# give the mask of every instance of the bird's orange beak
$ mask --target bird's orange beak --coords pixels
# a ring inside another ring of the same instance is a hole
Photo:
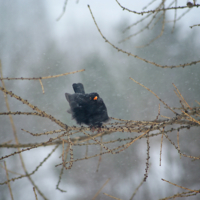
[[[93,99],[93,100],[97,100],[98,98],[96,95]]]

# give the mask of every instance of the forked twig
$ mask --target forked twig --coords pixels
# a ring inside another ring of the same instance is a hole
[[[151,90],[145,86],[138,82],[132,78],[130,77],[131,80],[143,87],[149,91],[155,96],[156,96],[156,98],[160,101],[170,110],[175,114],[178,115],[178,113],[177,113],[173,110],[162,100]]]
[[[194,190],[181,186],[166,180],[162,178],[161,180],[173,185],[182,189],[187,190],[193,192],[199,193],[200,191],[200,190]]]
[[[162,68],[176,68],[181,67],[190,66],[194,64],[196,64],[200,62],[200,60],[191,62],[190,63],[186,63],[174,66],[170,66],[164,65],[166,66],[160,65],[156,63],[140,57],[124,50],[119,48],[114,45],[108,40],[106,38],[102,33],[100,29],[97,24],[92,12],[90,7],[88,4],[88,7],[94,22],[100,34],[105,41],[106,42],[109,44],[118,51],[126,54],[129,56],[132,56],[145,62],[156,66]],[[167,9],[163,9],[161,10],[165,10]],[[154,11],[152,12],[155,12],[155,9]],[[156,11],[160,11],[158,10],[156,10]]]
[[[112,199],[121,200],[122,200],[122,199],[115,197],[106,193],[103,193],[103,194],[112,198]]]
[[[7,183],[9,189],[10,195],[12,200],[14,200],[12,190],[10,184],[10,182],[8,182],[9,178],[8,170],[7,169],[6,163],[4,160],[4,165],[6,173]]]
[[[111,178],[107,179],[105,183],[103,185],[94,196],[92,199],[93,200],[97,199],[96,198],[102,190],[110,180],[110,179]]]

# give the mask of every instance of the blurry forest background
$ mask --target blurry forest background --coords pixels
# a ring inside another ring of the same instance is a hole
[[[177,21],[173,30],[175,10],[166,10],[165,20],[172,23],[165,23],[163,35],[146,47],[140,48],[136,47],[144,45],[160,34],[163,25],[162,16],[156,25],[151,24],[149,28],[126,41],[119,43],[124,38],[139,31],[148,23],[144,20],[123,33],[125,28],[141,19],[145,15],[137,15],[122,9],[115,1],[76,1],[68,0],[64,15],[58,20],[64,5],[64,1],[27,1],[23,0],[13,1],[0,1],[0,55],[3,77],[40,77],[59,74],[84,69],[86,71],[55,78],[42,80],[45,92],[43,95],[39,81],[17,80],[4,80],[7,90],[11,91],[51,115],[70,126],[77,126],[75,122],[67,112],[69,105],[64,96],[65,92],[73,93],[72,83],[80,82],[84,84],[86,92],[98,92],[103,99],[107,107],[109,116],[127,120],[154,120],[158,114],[159,100],[151,93],[129,79],[131,77],[149,88],[154,92],[171,107],[180,107],[179,99],[174,92],[173,82],[190,106],[198,106],[195,100],[200,101],[200,63],[189,66],[174,68],[161,68],[117,51],[102,38],[95,25],[87,5],[89,4],[98,25],[103,34],[111,43],[124,50],[161,65],[177,65],[200,60],[200,27],[188,27],[200,23],[199,7],[181,9],[177,9],[177,18],[187,10],[186,14]],[[95,199],[112,199],[101,192],[112,195],[120,199],[129,199],[144,177],[146,162],[146,140],[138,140],[125,150],[116,155],[108,154],[103,155],[97,172],[97,168],[99,157],[75,162],[70,170],[64,170],[61,182],[59,187],[68,192],[63,193],[55,189],[59,179],[60,167],[54,166],[61,162],[62,147],[59,147],[56,151],[32,177],[35,183],[47,199],[86,199],[92,199],[109,177],[111,179]],[[176,149],[164,138],[162,146],[162,163],[159,167],[161,136],[150,138],[150,165],[148,178],[137,192],[135,199],[161,199],[185,190],[160,180],[163,178],[179,185],[196,190],[200,190],[199,160],[195,160],[185,157],[180,157]],[[47,141],[50,136],[34,137],[20,129],[24,129],[34,133],[38,133],[58,129],[57,125],[49,120],[35,116],[18,115],[13,117],[19,141],[23,144]],[[180,150],[188,155],[199,156],[200,146],[199,127],[181,130],[179,134]],[[22,156],[29,173],[49,154],[54,147],[50,146],[38,148],[23,152]],[[10,183],[14,199],[36,199],[33,190],[33,186],[27,178],[23,178]],[[15,143],[9,116],[0,115],[0,140],[1,145],[11,140]],[[5,159],[9,170],[20,174],[24,174],[18,154]],[[29,107],[9,96],[8,99],[11,111],[32,112]],[[121,2],[127,9],[141,11],[150,1],[135,2],[128,0]],[[137,136],[139,133],[127,133],[117,132],[106,136],[107,140]],[[8,185],[0,185],[0,200],[6,200],[11,199]],[[86,146],[77,146],[73,149],[75,159],[85,156]],[[6,181],[6,174],[3,160],[0,160],[0,183]],[[0,112],[7,112],[4,94],[1,90],[0,95]],[[0,157],[18,150],[11,148],[0,148]],[[173,118],[173,113],[161,105],[161,114]],[[100,147],[94,146],[88,146],[88,155],[99,151]],[[187,1],[174,1],[177,6],[186,6]],[[176,143],[177,139],[176,133],[169,133],[169,137]],[[194,196],[178,198],[176,199],[200,199],[198,194]],[[153,10],[159,2],[155,1],[147,10]],[[172,2],[165,1],[166,6]],[[41,197],[38,193],[38,199],[46,199]]]

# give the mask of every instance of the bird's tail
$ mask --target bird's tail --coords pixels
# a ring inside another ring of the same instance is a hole
[[[85,94],[84,87],[82,83],[74,83],[72,86],[74,90],[75,93],[80,93]]]

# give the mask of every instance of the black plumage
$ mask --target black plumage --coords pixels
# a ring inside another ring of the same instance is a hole
[[[72,114],[72,118],[76,120],[77,123],[81,125],[83,123],[90,126],[95,127],[101,127],[103,122],[107,122],[109,119],[107,112],[107,109],[104,103],[102,98],[100,98],[98,93],[93,93],[85,94],[84,87],[82,83],[75,83],[72,85],[74,90],[75,94],[73,94],[65,93],[65,96],[70,105],[70,109],[68,112]]]

